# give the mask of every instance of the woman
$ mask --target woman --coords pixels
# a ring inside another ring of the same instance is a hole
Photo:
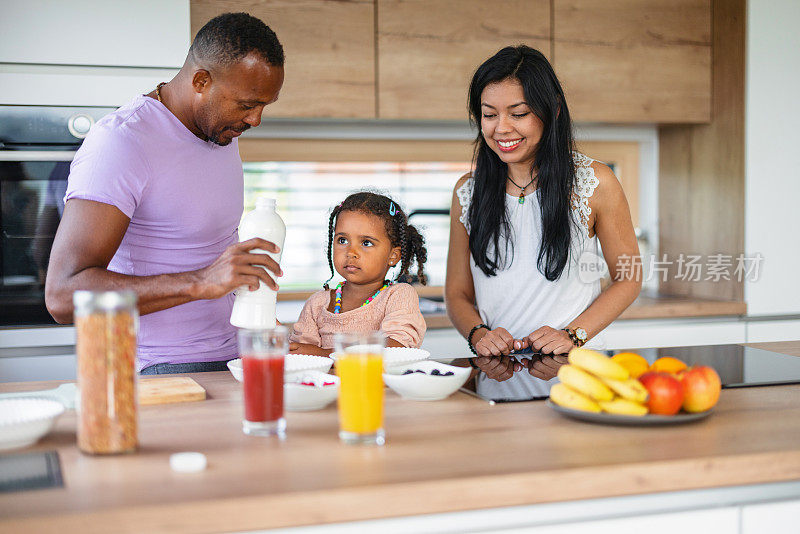
[[[476,139],[474,171],[458,180],[453,193],[445,296],[449,317],[477,355],[472,364],[481,370],[477,377],[477,392],[491,398],[527,398],[549,394],[549,385],[571,349],[588,341],[590,346],[601,346],[602,342],[593,338],[631,304],[641,290],[640,265],[632,261],[639,253],[626,198],[616,177],[606,165],[573,151],[572,124],[562,88],[550,64],[541,53],[527,46],[506,47],[478,67],[469,89],[470,120],[481,128]],[[599,260],[600,248],[614,282],[602,292],[598,277],[581,276],[581,268],[595,267],[592,258]],[[511,351],[525,351],[530,356],[518,359]]]

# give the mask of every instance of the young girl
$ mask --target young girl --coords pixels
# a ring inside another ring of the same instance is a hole
[[[408,274],[412,263],[416,262],[420,283],[427,283],[423,268],[427,255],[424,239],[414,227],[408,224],[406,216],[400,207],[388,197],[370,192],[359,192],[349,196],[331,212],[329,223],[327,256],[331,274],[323,289],[310,297],[304,307],[290,337],[290,352],[328,356],[332,351],[335,333],[382,330],[387,337],[387,347],[419,347],[426,331],[425,321],[419,309],[418,297],[412,285],[385,280],[390,268],[400,263],[399,278]],[[333,269],[345,279],[332,290],[327,284],[333,277]]]
[[[451,207],[450,241],[445,292],[448,314],[477,357],[469,362],[480,369],[476,384],[478,393],[491,398],[521,399],[545,395],[570,349],[588,342],[588,346],[602,347],[602,340],[594,338],[632,303],[640,291],[639,266],[630,259],[640,256],[627,202],[618,180],[607,166],[575,151],[570,116],[563,90],[549,62],[540,52],[522,45],[504,48],[483,63],[474,73],[469,92],[469,115],[477,127],[474,172],[461,178],[455,187]],[[582,261],[595,268],[601,252],[614,282],[602,291],[600,279],[581,279]],[[529,351],[521,362],[510,351]]]

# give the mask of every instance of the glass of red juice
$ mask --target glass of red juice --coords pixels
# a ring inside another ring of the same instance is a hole
[[[276,435],[285,436],[286,424],[283,413],[284,358],[288,351],[288,330],[282,326],[266,330],[239,330],[238,337],[240,354],[243,366],[244,411],[243,430],[246,434],[263,436]]]

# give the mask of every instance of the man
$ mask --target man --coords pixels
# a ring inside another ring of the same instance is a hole
[[[180,72],[172,79],[103,118],[92,129],[72,162],[62,217],[52,249],[46,283],[46,305],[58,323],[72,322],[72,294],[76,289],[136,291],[140,313],[139,368],[145,374],[224,370],[226,361],[237,356],[235,329],[229,324],[234,289],[245,285],[256,290],[260,280],[273,289],[279,288],[264,268],[280,277],[280,267],[265,254],[251,253],[255,248],[277,253],[276,245],[256,238],[239,244],[236,230],[243,211],[243,173],[236,137],[250,127],[259,125],[264,107],[277,100],[283,81],[284,51],[274,32],[259,20],[244,13],[226,14],[212,19],[198,32]]]

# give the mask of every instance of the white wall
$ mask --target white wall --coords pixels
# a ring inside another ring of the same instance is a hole
[[[764,257],[760,279],[745,284],[745,297],[750,315],[800,314],[800,237],[798,233],[798,213],[800,209],[800,162],[797,156],[800,149],[800,24],[800,2],[796,0],[747,0],[745,153],[746,179],[745,217],[745,250],[748,256],[759,253]]]
[[[190,40],[190,6],[187,0],[70,0],[27,0],[2,2],[2,16],[0,20],[0,63],[151,67],[180,67],[183,63]]]
[[[2,1],[0,13],[0,104],[24,105],[103,106],[120,106],[137,95],[151,91],[158,82],[170,80],[184,61],[191,39],[189,0],[42,0]]]

